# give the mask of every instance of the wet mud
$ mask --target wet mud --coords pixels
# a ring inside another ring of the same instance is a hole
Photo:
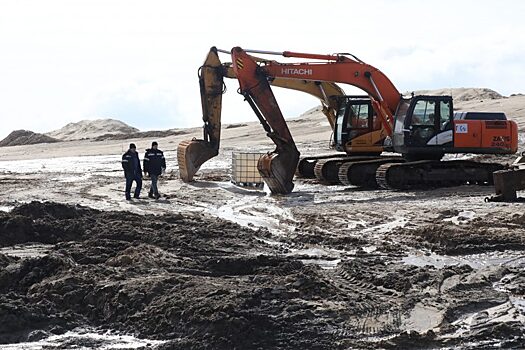
[[[512,250],[518,258],[525,247],[522,216],[500,217],[493,215],[459,225],[448,222],[374,231],[369,235],[351,235],[351,230],[319,217],[297,222],[297,229],[288,235],[276,235],[263,228],[252,229],[200,213],[139,215],[124,211],[103,211],[67,204],[33,202],[16,207],[8,213],[0,212],[0,344],[36,340],[80,327],[93,327],[167,342],[155,347],[161,349],[388,349],[455,348],[525,348],[525,276],[522,263],[489,264],[478,269],[463,263],[440,266],[411,264],[402,258],[414,251],[451,256]],[[40,247],[37,254],[13,254],[13,249]],[[323,234],[323,224],[335,227],[331,234]]]

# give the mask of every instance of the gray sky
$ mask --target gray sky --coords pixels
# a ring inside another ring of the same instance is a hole
[[[92,0],[1,0],[0,5],[0,139],[16,128],[41,132],[49,131],[82,119],[115,118],[142,129],[159,129],[202,125],[197,72],[211,46],[227,49],[237,46],[252,49],[322,53],[349,52],[386,73],[400,91],[454,87],[488,87],[506,95],[525,92],[525,1],[499,1],[408,1],[355,0],[345,1],[282,1],[267,0],[263,2],[232,1]],[[223,105],[223,123],[257,120],[250,108],[236,92],[239,83],[229,79]],[[285,116],[296,116],[319,103],[313,98],[300,93],[275,90]],[[222,61],[229,61],[229,56],[222,56]]]

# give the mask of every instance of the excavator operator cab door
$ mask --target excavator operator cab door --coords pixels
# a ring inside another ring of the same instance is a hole
[[[335,132],[334,135],[335,146],[338,151],[347,151],[348,143],[353,147],[366,146],[371,144],[371,136],[370,132],[373,126],[373,109],[370,100],[366,97],[345,96],[341,100],[336,118]]]
[[[453,117],[452,96],[414,96],[409,107],[405,121],[405,139],[406,153],[438,154],[442,154],[445,148],[453,146],[453,138],[452,123]]]

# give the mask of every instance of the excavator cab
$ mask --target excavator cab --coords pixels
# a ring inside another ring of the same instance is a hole
[[[373,154],[380,154],[382,150],[382,146],[381,142],[385,136],[380,136],[382,129],[380,121],[373,108],[371,100],[368,96],[340,96],[338,99],[338,107],[334,130],[334,142],[336,150],[345,152],[348,154],[358,154],[363,155],[368,153]]]
[[[400,105],[396,114],[396,121],[394,129],[394,148],[400,152],[412,158],[431,159],[440,159],[444,153],[444,148],[452,146],[453,139],[452,137],[453,103],[451,96],[422,96],[415,96],[408,100],[403,100]]]
[[[422,95],[402,100],[399,105],[395,117],[395,122],[393,138],[393,145],[395,151],[403,154],[407,159],[416,160],[421,159],[434,160],[441,159],[445,153],[468,153],[511,154],[517,152],[517,127],[515,122],[504,120],[473,119],[469,120],[455,118],[453,111],[453,101],[451,96],[428,96]]]

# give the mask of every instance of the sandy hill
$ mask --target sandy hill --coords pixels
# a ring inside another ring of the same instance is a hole
[[[9,146],[28,145],[42,143],[50,143],[59,142],[60,140],[51,137],[43,134],[35,133],[31,131],[25,130],[16,130],[12,132],[0,142],[0,147]]]
[[[425,90],[414,92],[417,94],[440,95],[452,95],[454,99],[454,110],[459,111],[497,112],[501,111],[505,113],[509,119],[516,121],[520,130],[525,131],[525,94],[513,94],[510,96],[504,96],[493,90],[485,88],[449,88],[447,89]]]
[[[416,96],[417,94],[425,95],[451,95],[456,103],[464,101],[482,101],[487,100],[500,99],[504,98],[504,96],[493,90],[486,88],[442,88],[444,89],[424,90],[415,91]]]
[[[47,135],[60,140],[79,140],[96,138],[103,135],[128,134],[139,132],[137,128],[132,127],[121,121],[112,119],[99,119],[97,120],[84,120],[74,123],[70,123],[60,129],[46,133]]]
[[[520,131],[525,131],[525,94],[513,94],[509,96],[504,96],[493,90],[486,88],[441,88],[443,89],[425,90],[414,91],[416,95],[420,94],[431,95],[452,95],[454,99],[454,111],[461,111],[496,112],[500,111],[504,112],[508,118],[517,122]],[[320,106],[304,112],[297,120],[316,120],[320,123],[326,121],[326,117],[322,114]],[[405,95],[410,97],[410,92],[406,92]]]

